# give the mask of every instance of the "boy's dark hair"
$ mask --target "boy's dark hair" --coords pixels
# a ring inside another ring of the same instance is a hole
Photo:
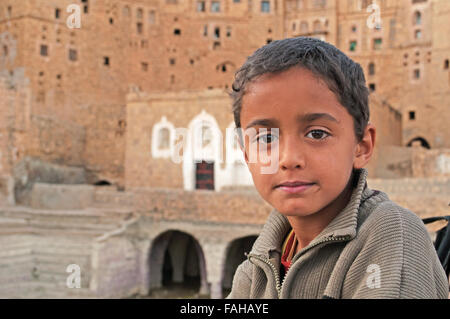
[[[347,110],[354,119],[355,134],[359,142],[363,137],[365,129],[369,120],[369,114],[368,99],[369,91],[366,86],[364,74],[360,65],[349,58],[341,51],[332,45],[317,39],[305,37],[297,37],[274,41],[256,50],[236,72],[231,94],[233,102],[232,112],[233,111],[236,128],[241,128],[240,117],[242,105],[242,101],[247,85],[261,75],[268,73],[279,73],[293,67],[302,67],[309,70],[325,82],[331,91],[335,93],[339,101]],[[243,135],[239,134],[241,145]]]

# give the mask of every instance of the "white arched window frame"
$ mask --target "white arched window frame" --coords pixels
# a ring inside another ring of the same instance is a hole
[[[167,158],[171,157],[174,149],[175,128],[171,121],[170,123],[164,115],[160,121],[153,126],[152,133],[151,149],[153,158]],[[159,148],[159,139],[160,133],[162,129],[167,129],[169,132],[169,147],[164,149]]]
[[[204,160],[209,162],[214,161],[214,190],[220,190],[221,184],[221,176],[220,165],[223,161],[223,137],[215,118],[204,110],[188,124],[186,147],[185,151],[183,153],[183,170],[184,190],[195,190],[195,170],[196,164]],[[205,127],[210,130],[210,142],[204,147],[202,147],[202,132],[205,132],[202,127]]]

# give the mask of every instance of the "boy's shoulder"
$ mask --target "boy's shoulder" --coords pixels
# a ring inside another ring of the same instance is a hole
[[[419,216],[410,210],[389,199],[388,195],[383,192],[373,189],[371,197],[361,204],[358,219],[358,226],[360,232],[400,234],[413,233],[422,236],[428,235],[427,229]]]

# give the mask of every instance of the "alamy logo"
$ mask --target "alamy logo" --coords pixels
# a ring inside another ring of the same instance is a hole
[[[368,13],[372,13],[368,18],[366,22],[368,28],[373,29],[381,29],[381,25],[382,21],[381,22],[380,6],[374,1],[373,3],[368,6],[366,10]]]
[[[369,273],[369,274],[366,280],[366,284],[369,289],[380,288],[381,284],[381,273],[379,265],[375,264],[370,264],[367,268],[367,273]]]
[[[66,24],[68,28],[72,29],[77,28],[77,29],[81,28],[81,7],[76,4],[72,4],[67,7],[66,12],[71,13],[68,17],[66,21]]]
[[[66,271],[66,272],[71,273],[67,278],[66,281],[66,286],[69,288],[81,288],[81,270],[79,265],[75,264],[71,264],[67,266]]]

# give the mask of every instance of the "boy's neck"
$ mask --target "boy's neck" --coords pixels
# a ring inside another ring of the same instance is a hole
[[[353,190],[352,181],[353,175],[346,187],[334,201],[320,211],[308,216],[287,216],[287,218],[296,235],[298,242],[296,253],[305,247],[325,229],[328,225],[347,205],[350,200]]]

